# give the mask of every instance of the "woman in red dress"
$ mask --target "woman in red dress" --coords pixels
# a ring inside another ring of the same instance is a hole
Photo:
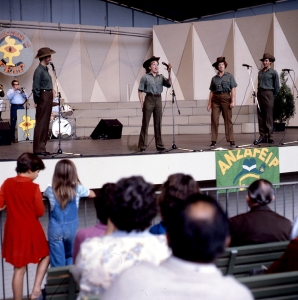
[[[49,264],[49,250],[47,241],[42,227],[38,219],[44,214],[44,206],[41,193],[38,185],[32,182],[37,178],[39,171],[45,168],[44,163],[37,155],[29,153],[25,153],[18,157],[16,171],[18,175],[15,177],[6,179],[0,189],[0,210],[6,208],[7,212],[7,217],[4,229],[4,236],[2,250],[2,256],[6,261],[14,266],[14,272],[12,282],[12,287],[15,300],[22,299],[23,289],[23,279],[27,264],[32,263],[38,263],[34,284],[30,299],[37,299],[41,294],[41,284]]]

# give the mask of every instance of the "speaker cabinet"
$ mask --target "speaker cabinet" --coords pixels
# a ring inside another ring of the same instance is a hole
[[[123,125],[116,119],[101,119],[100,121],[90,136],[93,139],[120,139],[122,135],[122,131]]]
[[[7,145],[11,145],[11,130],[9,122],[0,122],[0,146]]]

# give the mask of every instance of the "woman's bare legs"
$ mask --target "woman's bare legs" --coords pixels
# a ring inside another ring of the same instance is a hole
[[[12,282],[12,286],[14,298],[14,300],[21,300],[23,295],[23,280],[26,269],[26,266],[24,266],[20,268],[14,267],[14,272]]]
[[[49,256],[46,256],[40,260],[38,265],[37,267],[35,279],[33,288],[32,292],[30,296],[30,299],[34,299],[38,298],[41,294],[41,286],[42,282],[47,270],[50,260]]]

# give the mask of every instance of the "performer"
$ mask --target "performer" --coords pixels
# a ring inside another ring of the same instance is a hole
[[[257,110],[259,127],[259,132],[260,136],[257,143],[269,143],[273,145],[274,141],[272,137],[273,133],[273,116],[274,100],[278,92],[280,87],[278,74],[275,70],[271,69],[271,64],[275,61],[275,57],[268,53],[265,53],[260,61],[262,61],[263,65],[263,69],[260,70],[258,74],[258,88],[257,97],[260,109]]]
[[[48,135],[50,118],[52,110],[53,94],[53,90],[52,79],[48,71],[48,66],[51,60],[51,54],[57,53],[55,51],[47,47],[39,49],[35,58],[39,58],[40,62],[39,66],[35,70],[33,78],[33,86],[32,90],[35,104],[36,104],[36,124],[34,129],[33,150],[34,153],[40,155],[49,155],[50,153],[46,151],[46,144],[48,139]]]
[[[161,94],[164,86],[168,88],[171,87],[171,70],[172,66],[169,62],[167,68],[169,76],[168,79],[158,72],[159,68],[159,61],[160,57],[153,56],[147,60],[143,63],[143,67],[146,69],[146,73],[141,79],[138,90],[138,94],[141,106],[143,112],[142,125],[139,140],[138,146],[141,152],[145,151],[147,146],[148,132],[148,128],[152,112],[153,113],[154,129],[155,140],[156,148],[159,152],[165,150],[161,135],[162,107]],[[145,99],[143,102],[143,92],[146,93]]]
[[[0,82],[0,97],[4,97],[5,95],[3,88],[3,86]],[[2,112],[2,108],[3,100],[0,100],[0,123],[3,119],[1,118]]]
[[[20,88],[18,80],[13,80],[11,84],[12,88],[7,91],[7,97],[9,100],[11,105],[10,108],[10,115],[11,135],[11,141],[15,143],[16,142],[15,135],[15,130],[17,118],[17,110],[22,109],[24,109],[24,105],[25,101],[29,98],[25,92],[24,88]]]
[[[216,62],[211,65],[219,72],[211,80],[210,88],[209,103],[208,101],[207,111],[211,111],[211,130],[212,134],[211,143],[210,147],[215,147],[218,135],[218,130],[220,113],[222,113],[224,119],[225,129],[225,134],[227,142],[230,142],[230,147],[235,147],[233,132],[232,109],[235,104],[235,100],[236,90],[237,84],[232,74],[225,72],[225,69],[228,65],[224,57],[218,57]]]

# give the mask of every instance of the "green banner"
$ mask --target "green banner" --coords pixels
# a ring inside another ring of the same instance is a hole
[[[224,151],[216,151],[216,175],[217,187],[238,186],[244,186],[249,185],[254,181],[261,178],[269,180],[272,183],[276,183],[280,182],[279,161],[279,152],[278,147],[269,147],[267,148],[260,148],[244,149]]]

